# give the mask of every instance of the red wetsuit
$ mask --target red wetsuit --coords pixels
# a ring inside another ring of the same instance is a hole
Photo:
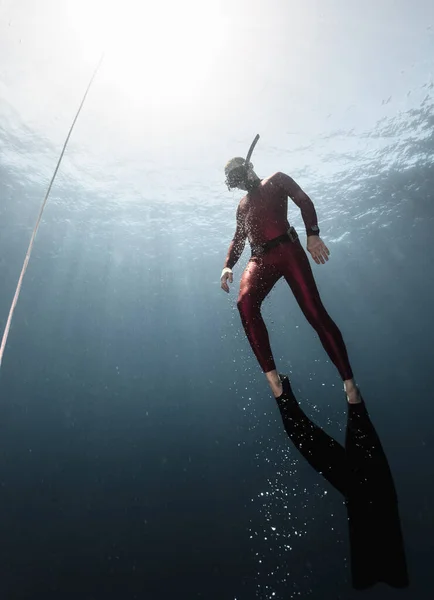
[[[283,276],[290,287],[304,315],[317,332],[325,350],[337,368],[343,380],[352,379],[353,376],[345,345],[340,331],[323,306],[307,256],[298,239],[277,245],[263,254],[256,252],[257,247],[286,233],[290,227],[287,218],[288,196],[299,206],[305,224],[307,235],[318,235],[317,215],[313,203],[291,177],[279,172],[264,180],[241,200],[237,212],[237,226],[224,266],[232,268],[239,259],[244,249],[246,238],[250,242],[252,249],[252,256],[242,276],[237,304],[245,331],[254,352],[263,371],[268,372],[276,368],[271,349],[267,330],[261,314],[261,304],[276,282]]]

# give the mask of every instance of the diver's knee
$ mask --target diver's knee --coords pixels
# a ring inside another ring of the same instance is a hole
[[[253,308],[253,304],[249,295],[244,293],[239,295],[237,301],[237,307],[239,312],[242,316],[251,313],[251,312]]]
[[[319,330],[323,329],[324,322],[320,315],[316,312],[310,312],[307,314],[305,314],[307,320],[312,327],[318,332],[319,332]]]
[[[327,313],[312,313],[308,318],[309,322],[319,335],[324,332],[330,331],[335,327],[334,323],[328,315]]]
[[[240,313],[241,314],[245,311],[246,301],[245,297],[246,296],[240,295],[237,300],[237,308]]]

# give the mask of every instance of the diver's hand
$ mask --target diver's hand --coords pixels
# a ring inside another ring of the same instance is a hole
[[[229,287],[227,282],[228,278],[230,283],[234,282],[233,281],[233,274],[231,269],[227,267],[223,269],[221,276],[221,287],[225,292],[229,293]]]
[[[326,261],[328,261],[328,257],[330,253],[328,249],[320,237],[316,235],[312,235],[307,237],[307,249],[310,253],[317,264],[325,264]]]

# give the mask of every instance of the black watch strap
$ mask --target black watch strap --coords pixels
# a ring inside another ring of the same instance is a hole
[[[318,236],[320,232],[319,226],[315,225],[308,229],[307,230],[307,236],[311,236],[314,235]]]

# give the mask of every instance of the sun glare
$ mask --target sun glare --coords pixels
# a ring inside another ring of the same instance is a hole
[[[186,100],[205,85],[219,52],[224,48],[225,40],[224,20],[212,3],[195,0],[168,0],[160,2],[144,0],[68,0],[68,21],[85,55],[95,57],[98,53],[105,52],[104,70],[118,86],[128,88],[130,96],[147,94],[152,87],[153,100],[159,103],[170,96],[173,100]]]

